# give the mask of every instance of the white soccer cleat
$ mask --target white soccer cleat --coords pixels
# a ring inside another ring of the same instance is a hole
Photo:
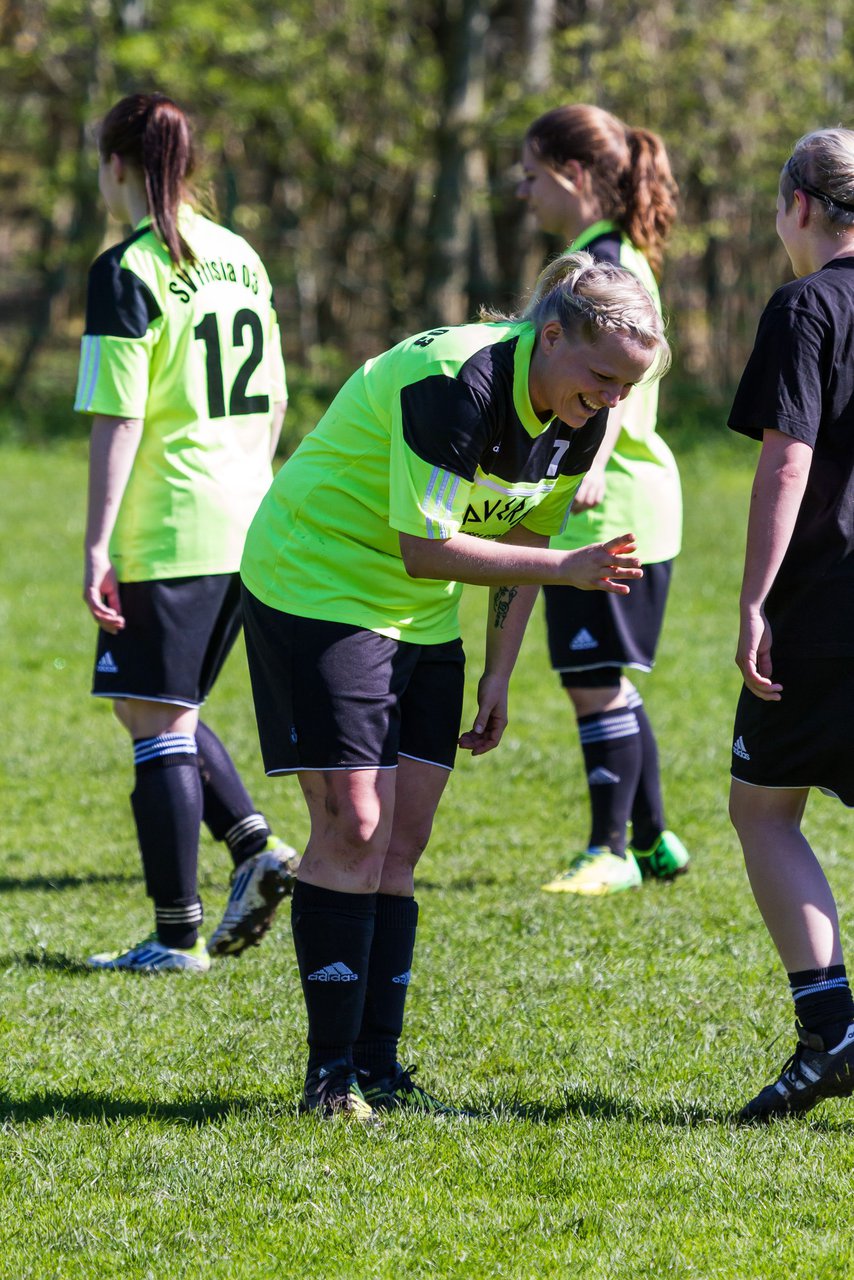
[[[248,947],[258,945],[269,930],[280,900],[292,891],[299,862],[299,856],[296,850],[271,835],[265,849],[251,857],[234,870],[229,899],[222,919],[211,937],[208,950],[212,956],[238,955]]]
[[[185,950],[167,947],[159,941],[156,932],[124,952],[110,952],[98,953],[87,958],[86,964],[93,969],[147,973],[168,972],[207,973],[210,967],[210,957],[203,938],[199,937],[193,947]]]

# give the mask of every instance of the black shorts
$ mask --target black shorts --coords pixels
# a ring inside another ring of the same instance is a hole
[[[784,686],[780,702],[765,702],[743,687],[737,708],[733,736],[732,777],[747,784],[767,788],[817,788],[840,799],[847,807],[854,807],[854,757],[851,726],[854,721],[854,661],[850,658],[780,657],[772,651],[773,678]]]
[[[92,694],[99,697],[141,699],[196,708],[205,701],[241,629],[239,575],[224,574],[119,584],[121,607],[127,626],[115,635],[99,630]]]
[[[630,594],[626,596],[597,591],[584,592],[570,587],[545,586],[544,591],[549,649],[552,668],[567,677],[562,679],[563,685],[572,685],[571,673],[591,673],[585,683],[589,685],[596,669],[630,667],[644,671],[652,670],[663,621],[672,572],[673,560],[644,565],[644,578],[630,583]]]
[[[246,645],[263,760],[267,774],[320,770],[396,767],[400,755],[449,769],[453,769],[462,713],[465,661],[461,639],[429,646],[394,640],[357,626],[296,616],[266,606],[244,588],[243,603]]]

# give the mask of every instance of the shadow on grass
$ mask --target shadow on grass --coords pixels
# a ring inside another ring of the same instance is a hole
[[[273,1109],[278,1113],[288,1109],[284,1104],[270,1103],[263,1099],[240,1098],[163,1101],[135,1100],[78,1090],[66,1093],[47,1090],[28,1097],[16,1098],[0,1091],[0,1119],[19,1123],[32,1122],[50,1118],[67,1118],[71,1120],[94,1120],[107,1121],[143,1119],[166,1123],[200,1126],[217,1122],[232,1116]]]
[[[730,1123],[733,1113],[714,1107],[703,1107],[694,1103],[654,1102],[646,1105],[631,1099],[613,1097],[597,1089],[566,1092],[563,1103],[541,1103],[526,1101],[496,1101],[496,1114],[543,1124],[554,1124],[573,1117],[609,1120],[617,1119],[668,1127],[688,1128]]]
[[[110,884],[134,882],[141,882],[141,874],[120,874],[116,873],[104,874],[92,873],[84,875],[60,875],[54,876],[40,875],[29,877],[14,877],[4,876],[0,877],[0,893],[18,891],[75,889],[97,884]]]
[[[44,950],[28,950],[23,952],[15,952],[5,955],[0,955],[0,969],[13,967],[34,969],[39,971],[61,973],[72,976],[93,975],[101,976],[80,959],[63,953]]]

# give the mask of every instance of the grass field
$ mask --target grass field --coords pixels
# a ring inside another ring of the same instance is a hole
[[[479,761],[460,760],[419,879],[422,922],[404,1051],[428,1087],[477,1111],[469,1122],[393,1116],[378,1133],[297,1119],[305,1028],[285,906],[266,945],[240,960],[220,962],[205,979],[91,974],[80,963],[90,951],[142,937],[150,923],[129,816],[130,754],[108,710],[87,697],[94,635],[78,594],[85,480],[85,450],[74,442],[43,452],[0,449],[2,682],[4,713],[0,823],[0,1274],[3,1278],[229,1280],[445,1277],[565,1277],[832,1278],[850,1275],[854,1264],[850,1207],[854,1104],[825,1105],[801,1122],[745,1132],[728,1123],[728,1113],[776,1072],[793,1043],[785,980],[754,908],[725,810],[731,721],[738,684],[733,658],[736,597],[753,448],[720,437],[681,449],[688,526],[656,673],[642,687],[660,738],[670,820],[695,855],[689,877],[598,904],[543,895],[538,886],[586,836],[586,802],[575,732],[546,664],[540,617],[528,635],[514,682],[511,726],[500,751]],[[295,783],[261,775],[242,654],[235,654],[209,706],[209,720],[232,748],[260,808],[297,845],[307,830]],[[811,801],[807,830],[833,877],[847,925],[853,870],[842,854],[852,829],[842,806],[818,796]],[[227,894],[228,858],[205,838],[201,883],[210,922],[217,919]],[[482,644],[480,591],[464,602],[472,685]]]

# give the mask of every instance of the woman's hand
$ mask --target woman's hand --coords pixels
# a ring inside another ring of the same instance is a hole
[[[581,480],[572,503],[571,512],[582,512],[598,506],[604,501],[606,490],[606,475],[604,467],[598,468],[595,464]]]
[[[629,587],[621,579],[638,579],[643,577],[643,571],[636,555],[637,545],[633,534],[627,533],[613,538],[605,543],[599,543],[563,553],[563,563],[558,581],[581,590],[600,590],[617,594],[629,594]]]
[[[771,644],[772,640],[771,631],[763,608],[750,607],[743,610],[735,662],[741,671],[746,687],[756,696],[765,701],[781,701],[782,685],[772,682]]]
[[[508,722],[508,680],[501,676],[491,675],[485,671],[478,684],[478,708],[472,729],[462,734],[458,740],[458,744],[461,749],[470,750],[473,756],[484,754],[498,746]]]
[[[100,627],[111,634],[115,634],[124,628],[125,620],[122,614],[117,576],[107,554],[89,548],[85,554],[84,569],[83,599],[93,618]]]

